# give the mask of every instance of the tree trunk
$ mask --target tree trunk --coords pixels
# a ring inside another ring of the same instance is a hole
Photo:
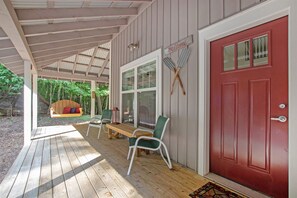
[[[49,113],[52,102],[52,83],[50,83],[49,97],[49,106],[48,113]]]
[[[100,115],[102,115],[102,105],[100,95],[98,95],[97,99],[98,113]]]
[[[58,94],[57,92],[58,96],[57,94],[57,99],[59,102],[61,94],[62,83],[60,81],[59,83]]]
[[[105,105],[105,109],[109,109],[109,96],[106,96],[105,101],[106,102]]]

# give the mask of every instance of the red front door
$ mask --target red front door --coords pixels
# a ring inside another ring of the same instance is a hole
[[[287,119],[288,113],[288,19],[285,17],[245,31],[211,42],[211,85],[210,156],[210,171],[254,189],[276,197],[288,197],[288,123]]]

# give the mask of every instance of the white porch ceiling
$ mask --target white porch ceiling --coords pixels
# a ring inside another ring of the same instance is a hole
[[[30,60],[34,68],[40,76],[47,78],[67,79],[76,80],[95,80],[99,82],[108,82],[110,62],[110,40],[126,26],[131,18],[136,16],[153,1],[151,0],[37,0],[0,0],[0,62],[13,72],[19,75],[23,75],[23,60]]]

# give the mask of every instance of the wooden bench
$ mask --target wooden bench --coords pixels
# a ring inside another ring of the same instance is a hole
[[[132,135],[135,129],[138,129],[129,124],[125,124],[123,123],[119,124],[109,123],[110,124],[106,124],[106,128],[108,128],[108,138],[111,139],[113,138],[111,137],[118,137],[119,134],[121,134],[129,138],[134,136],[132,136]],[[135,135],[135,137],[144,136],[152,136],[152,133],[147,132],[143,131],[138,131]],[[115,134],[113,134],[113,132],[114,130]]]

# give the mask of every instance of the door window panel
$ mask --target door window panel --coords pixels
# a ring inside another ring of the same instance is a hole
[[[143,92],[139,92],[138,95],[138,121],[137,125],[140,126],[153,129],[155,127],[156,111],[156,91],[147,91]]]
[[[134,71],[133,69],[122,73],[122,91],[124,91],[133,90],[134,88]]]
[[[239,42],[237,45],[237,55],[238,65],[238,69],[246,68],[250,66],[250,42],[249,40],[245,40],[247,41]]]
[[[234,44],[227,46],[224,47],[224,71],[228,71],[233,70],[235,69],[234,58]]]
[[[134,110],[133,106],[134,102],[134,93],[124,93],[126,94],[122,94],[122,122],[129,123],[134,123]]]
[[[138,89],[149,88],[156,87],[156,61],[152,61],[152,62],[146,64],[138,67],[137,70],[137,87]]]
[[[268,35],[264,35],[253,39],[253,65],[256,66],[260,66],[268,64]]]

